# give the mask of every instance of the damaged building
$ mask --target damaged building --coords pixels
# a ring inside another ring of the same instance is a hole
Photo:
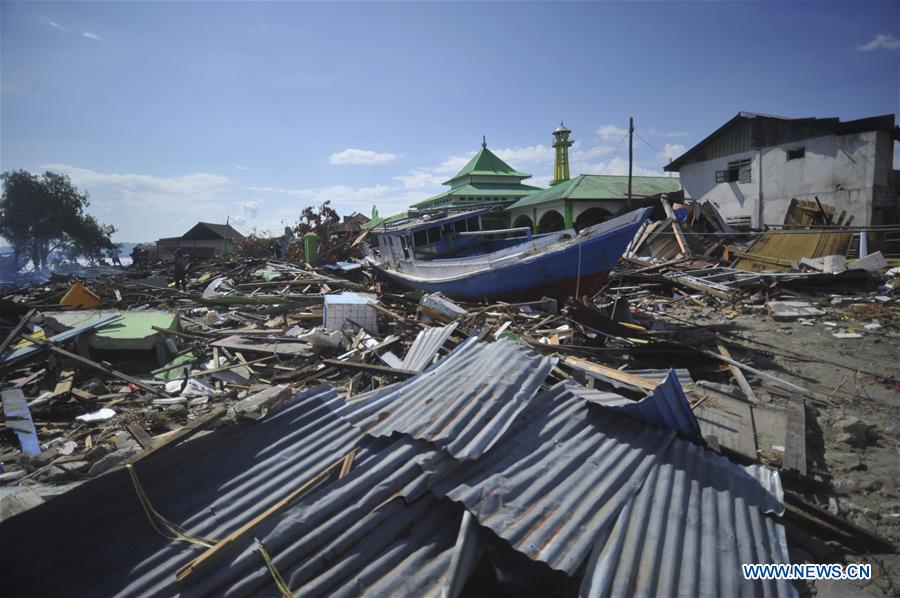
[[[840,118],[793,118],[745,112],[740,113],[666,166],[665,171],[679,173],[686,197],[700,202],[710,200],[730,224],[761,228],[765,225],[782,225],[793,201],[818,201],[837,221],[844,212],[844,221],[863,226],[895,223],[900,212],[897,181],[898,172],[893,169],[894,142],[900,139],[900,131],[892,114],[841,122]]]

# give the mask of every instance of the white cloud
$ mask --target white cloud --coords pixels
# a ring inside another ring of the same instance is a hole
[[[335,165],[378,165],[390,163],[401,157],[397,154],[385,153],[380,153],[370,150],[365,150],[349,148],[339,152],[331,154],[328,159],[329,163]]]
[[[554,156],[554,149],[549,146],[539,144],[531,146],[507,148],[492,150],[496,155],[516,169],[521,170],[521,165],[540,164],[552,163]]]
[[[572,163],[579,162],[587,162],[607,155],[617,150],[618,148],[608,145],[600,145],[582,149],[575,149],[570,152],[570,160]]]
[[[241,165],[237,165],[236,168],[237,170],[241,171],[245,171],[249,170],[249,168]]]
[[[128,194],[148,193],[154,195],[176,196],[207,195],[219,190],[230,183],[230,179],[224,176],[206,173],[197,173],[175,177],[158,177],[153,175],[104,173],[63,164],[50,164],[40,166],[44,169],[67,174],[76,186],[90,187],[111,187]]]
[[[672,160],[682,155],[687,149],[685,145],[681,144],[674,144],[666,143],[658,154],[659,158],[667,161]]]
[[[405,189],[418,189],[434,187],[439,187],[448,177],[435,174],[433,170],[420,168],[412,170],[407,174],[393,177],[396,180],[400,181]]]
[[[646,130],[647,135],[656,137],[665,138],[681,138],[690,136],[688,132],[676,131],[662,131],[650,128]]]
[[[548,187],[550,182],[553,176],[548,174],[546,175],[542,175],[534,176],[522,182],[531,186],[542,187]]]
[[[607,124],[599,127],[597,131],[597,135],[602,138],[608,140],[619,140],[628,133],[628,129],[621,128],[613,124]]]
[[[44,21],[46,24],[52,27],[61,31],[68,32],[69,30],[65,27],[48,18],[45,18]]]
[[[408,190],[404,187],[377,184],[372,186],[354,187],[343,185],[334,185],[309,188],[251,187],[246,189],[256,192],[278,194],[299,198],[306,205],[317,206],[328,200],[339,213],[348,214],[354,211],[369,214],[373,205],[377,205],[381,215],[388,215],[405,210],[412,204],[429,197],[432,193]],[[295,214],[299,214],[301,207],[297,208]]]
[[[900,49],[900,41],[892,35],[878,34],[868,42],[857,47],[855,51],[867,52],[879,49],[886,49],[891,50]]]
[[[257,216],[259,207],[261,203],[260,201],[243,201],[238,203],[238,205],[241,209],[241,216],[248,218],[254,218]]]
[[[475,152],[469,154],[450,156],[436,166],[414,168],[404,175],[394,176],[395,180],[400,181],[405,189],[415,189],[438,188],[447,180],[458,173],[472,158]],[[552,167],[555,152],[552,147],[539,144],[533,146],[492,149],[495,154],[516,170],[527,170],[527,166],[541,166]],[[524,183],[533,184],[530,179]]]
[[[223,198],[233,187],[231,179],[221,175],[199,172],[181,176],[165,177],[142,174],[120,173],[106,173],[64,164],[47,164],[40,167],[41,171],[48,170],[68,175],[76,187],[89,193],[91,202],[89,211],[97,215],[102,222],[112,224],[120,230],[115,239],[129,241],[146,241],[163,236],[182,235],[186,223],[194,224],[197,220],[225,222],[228,204]]]
[[[94,33],[85,31],[87,32],[82,32],[82,37],[85,38],[95,40],[101,40],[100,36]]]

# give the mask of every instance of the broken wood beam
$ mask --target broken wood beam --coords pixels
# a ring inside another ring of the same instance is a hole
[[[739,368],[731,364],[727,364],[732,375],[747,398],[750,403],[759,403],[759,400],[749,383]],[[721,355],[729,359],[733,359],[733,357],[725,346],[720,343],[717,343],[717,347]]]
[[[334,359],[321,359],[322,363],[338,368],[355,370],[378,374],[409,378],[420,373],[415,371],[359,362],[349,361],[345,361]]]
[[[23,329],[27,326],[28,322],[34,317],[36,310],[32,308],[22,317],[0,344],[0,355],[2,355],[21,333]]]
[[[117,370],[104,366],[97,362],[64,349],[50,342],[28,335],[22,335],[32,342],[46,347],[52,352],[109,375],[115,377],[139,387],[148,392],[158,395],[169,396],[163,389],[155,388],[139,380]]]
[[[596,363],[576,357],[568,356],[563,358],[563,362],[571,367],[584,370],[598,374],[604,377],[613,379],[648,392],[654,390],[660,383],[650,379]]]

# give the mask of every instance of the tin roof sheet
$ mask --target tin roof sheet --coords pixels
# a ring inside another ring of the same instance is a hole
[[[541,356],[524,346],[508,341],[481,343],[474,337],[463,342],[433,368],[408,380],[349,403],[341,413],[366,433],[376,436],[385,436],[399,432],[434,443],[459,459],[476,459],[497,442],[519,413],[528,405],[555,363],[555,359]]]
[[[784,527],[769,513],[780,514],[784,511],[781,487],[777,472],[759,465],[743,468],[694,444],[676,439],[662,460],[650,472],[641,490],[620,513],[613,527],[598,543],[589,559],[581,590],[581,596],[652,596],[662,594],[684,596],[794,596],[798,594],[789,581],[744,580],[740,566],[744,563],[790,563]]]
[[[648,426],[621,415],[589,407],[582,399],[573,394],[568,384],[560,383],[537,396],[519,422],[492,450],[475,462],[464,464],[433,485],[432,490],[464,504],[486,526],[527,556],[571,575],[578,569],[602,533],[638,490],[644,478],[674,438],[673,430]]]
[[[446,326],[440,327],[431,327],[420,331],[404,358],[400,368],[412,371],[422,371],[427,367],[440,349],[456,329],[458,324],[454,322]]]
[[[668,372],[659,385],[642,399],[635,401],[611,393],[572,387],[574,392],[589,402],[619,411],[649,424],[674,429],[687,438],[694,440],[702,440],[699,424],[693,412],[673,369]]]

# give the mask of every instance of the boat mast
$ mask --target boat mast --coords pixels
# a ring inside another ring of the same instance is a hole
[[[632,179],[633,157],[633,136],[634,130],[633,117],[629,117],[629,128],[628,132],[629,138],[629,151],[628,176],[627,197],[630,201],[632,197]]]

